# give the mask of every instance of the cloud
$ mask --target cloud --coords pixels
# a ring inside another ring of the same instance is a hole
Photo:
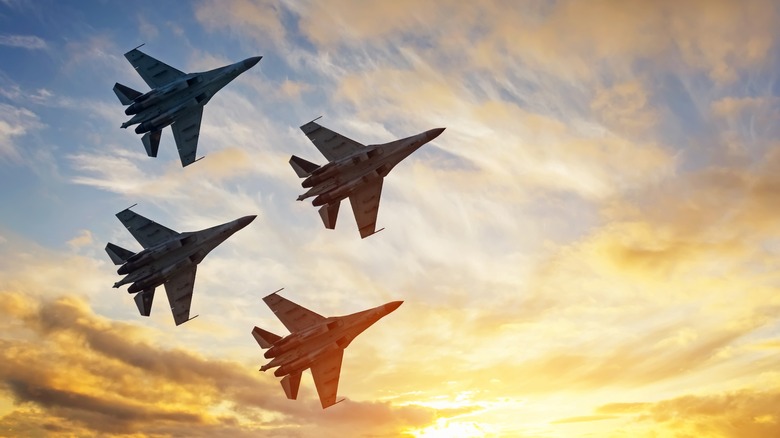
[[[319,414],[320,408],[314,399],[293,402],[285,401],[276,381],[240,363],[204,357],[194,352],[161,348],[149,342],[152,330],[112,321],[93,314],[85,302],[77,298],[37,299],[24,294],[0,291],[0,312],[12,329],[4,332],[0,365],[0,388],[16,402],[16,408],[0,420],[3,430],[49,430],[53,427],[78,434],[126,434],[130,433],[206,435],[215,433],[235,435],[272,432],[277,436],[297,436],[318,430],[325,436],[339,436],[349,430],[376,433],[423,425],[432,420],[435,411],[415,406],[395,407],[387,403],[344,402],[335,409]],[[39,414],[30,419],[30,409]],[[20,418],[27,418],[23,427]]]
[[[22,159],[23,154],[16,142],[17,138],[22,137],[28,134],[44,127],[37,115],[31,111],[27,109],[3,103],[0,103],[0,158],[10,162],[17,163]]]
[[[631,187],[655,180],[669,173],[675,166],[675,160],[670,151],[655,142],[635,142],[625,137],[600,130],[585,129],[570,122],[564,123],[559,118],[525,109],[518,102],[499,100],[481,100],[464,87],[422,67],[423,71],[409,70],[377,70],[368,75],[352,75],[345,77],[335,97],[349,102],[362,114],[374,119],[401,118],[404,125],[412,124],[411,118],[416,116],[415,127],[444,125],[450,128],[435,142],[480,170],[483,183],[512,186],[512,191],[519,192],[529,185],[555,191],[571,191],[587,198],[604,198]],[[638,128],[623,123],[616,131],[634,131]],[[390,111],[389,108],[404,108],[404,112]],[[615,112],[625,110],[625,103],[620,106]],[[630,167],[623,164],[629,160],[634,164]],[[646,129],[651,122],[641,122]]]
[[[620,436],[624,433],[639,437],[648,437],[666,433],[674,433],[682,436],[754,438],[776,436],[780,431],[780,424],[776,408],[780,398],[780,391],[776,386],[760,390],[748,389],[705,395],[688,395],[650,403],[623,403],[603,405],[596,409],[597,413],[607,412],[627,417],[629,426],[621,427],[604,436]]]
[[[110,81],[117,80],[125,83],[138,80],[138,75],[130,67],[122,54],[126,51],[116,45],[112,38],[105,34],[91,34],[87,36],[68,41],[65,45],[66,58],[62,66],[63,72],[70,75],[81,74],[80,78],[89,78],[93,72],[101,76],[94,76],[100,81],[106,76],[111,77]]]
[[[597,91],[596,95],[591,103],[591,107],[604,124],[619,133],[632,134],[646,134],[652,130],[659,121],[659,116],[650,103],[648,94],[641,82],[634,80],[614,85],[608,88],[604,88]]]
[[[743,4],[726,1],[679,3],[671,1],[648,3],[639,1],[615,2],[605,0],[592,2],[563,1],[552,4],[541,2],[526,4],[524,8],[509,7],[502,1],[482,2],[478,5],[448,2],[420,5],[397,1],[379,8],[343,0],[336,6],[313,3],[293,9],[300,15],[300,30],[319,47],[400,45],[413,41],[431,42],[431,56],[451,60],[469,60],[476,65],[493,71],[516,67],[516,61],[568,78],[591,77],[598,70],[615,72],[628,71],[635,60],[658,60],[660,68],[675,69],[673,60],[682,62],[686,67],[705,72],[716,82],[730,82],[743,69],[763,65],[772,45],[773,32],[772,21],[779,12],[772,1],[757,1]]]
[[[300,95],[312,89],[311,85],[306,83],[294,81],[287,79],[286,78],[279,89],[279,92],[285,97],[294,99],[300,97]]]
[[[622,220],[628,227],[630,222],[643,222],[649,225],[647,230],[650,234],[644,241],[657,247],[676,245],[680,251],[694,250],[701,255],[714,249],[721,253],[749,251],[767,239],[771,239],[780,231],[768,206],[775,202],[778,181],[773,170],[780,160],[780,148],[773,146],[762,156],[757,158],[758,164],[746,163],[723,167],[711,167],[697,172],[693,172],[634,193],[605,211],[610,221]],[[656,261],[661,262],[670,254],[657,253]],[[626,264],[633,264],[630,258],[625,260]],[[633,260],[640,263],[641,257]]]
[[[596,421],[609,420],[617,417],[610,415],[590,415],[588,416],[582,416],[570,417],[556,420],[552,423],[556,424],[577,423]]]
[[[91,245],[93,242],[93,238],[92,233],[88,230],[80,230],[79,234],[72,239],[67,242],[70,247],[74,249],[78,249],[85,246]]]
[[[712,113],[717,117],[726,119],[740,116],[746,112],[758,115],[763,112],[777,112],[777,105],[780,99],[773,97],[725,97],[712,102],[711,107]]]
[[[0,45],[27,49],[31,50],[46,49],[47,45],[46,41],[37,36],[29,35],[9,35],[0,35]]]
[[[158,28],[149,21],[143,14],[139,14],[137,17],[139,34],[147,41],[151,40],[155,40],[159,34]]]
[[[289,70],[250,71],[222,91],[209,105],[201,134],[203,160],[182,170],[168,130],[158,159],[145,157],[138,136],[116,130],[123,113],[114,101],[70,102],[98,126],[75,150],[63,150],[78,191],[106,190],[124,206],[143,199],[139,212],[178,230],[197,229],[256,212],[260,218],[209,256],[200,267],[192,309],[202,317],[174,331],[162,296],[150,319],[139,317],[129,295],[108,293],[115,273],[101,249],[107,239],[138,246],[109,212],[78,254],[44,254],[10,242],[0,262],[5,314],[30,315],[2,319],[7,351],[25,352],[31,376],[14,369],[5,394],[22,399],[2,421],[23,431],[86,435],[86,426],[126,415],[109,434],[135,427],[148,412],[143,406],[160,400],[158,424],[142,432],[174,435],[309,434],[317,428],[348,434],[444,433],[453,424],[474,424],[486,432],[509,436],[600,436],[652,429],[649,405],[605,404],[611,401],[658,400],[736,391],[770,381],[777,367],[774,327],[779,317],[776,202],[776,101],[768,96],[774,39],[767,40],[766,17],[776,17],[776,7],[762,3],[534,2],[520,9],[503,2],[362,5],[236,1],[232,9],[214,1],[196,4],[197,19],[207,31],[261,47],[288,63]],[[275,380],[255,371],[260,352],[242,327],[283,328],[258,298],[282,285],[295,300],[323,314],[343,314],[401,298],[407,304],[352,344],[345,357],[342,392],[354,399],[322,413],[309,380],[303,384],[300,403],[285,401]],[[294,200],[301,188],[286,162],[291,153],[314,159],[318,153],[296,127],[325,110],[324,125],[365,143],[384,142],[442,125],[448,131],[397,167],[385,183],[378,223],[387,230],[361,241],[347,206],[342,211],[337,230],[324,230],[313,206]],[[107,78],[137,77],[108,39],[71,46],[115,73]],[[183,58],[197,68],[225,64],[225,55],[198,51]],[[73,294],[88,295],[92,309],[59,297]],[[31,93],[5,86],[3,95],[12,100]],[[60,92],[38,93],[45,104],[61,99]],[[755,411],[757,424],[772,424],[771,414]],[[43,369],[46,354],[63,366]],[[110,322],[93,313],[144,324]],[[85,412],[98,401],[114,407]],[[37,323],[45,316],[56,329]],[[76,399],[71,411],[61,400]]]
[[[232,0],[227,3],[211,0],[206,0],[198,3],[195,8],[195,15],[199,22],[209,30],[213,30],[228,26],[238,35],[247,35],[259,40],[270,39],[277,43],[281,43],[286,35],[286,31],[281,21],[283,8],[282,4],[275,0]]]

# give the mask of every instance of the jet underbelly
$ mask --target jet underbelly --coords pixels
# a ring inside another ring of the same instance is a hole
[[[289,351],[283,353],[279,362],[282,365],[291,363],[310,354],[315,353],[332,344],[344,337],[344,328],[338,327],[340,328],[328,330],[325,332],[304,340],[302,344]]]

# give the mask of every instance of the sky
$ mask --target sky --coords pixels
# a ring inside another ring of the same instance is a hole
[[[531,437],[775,437],[780,435],[780,121],[780,6],[772,0],[609,1],[541,0],[427,1],[286,0],[110,1],[0,0],[0,436],[28,436]],[[325,230],[314,206],[294,199],[305,190],[287,162],[291,153],[321,164],[324,160],[298,127],[321,115],[320,124],[365,144],[382,143],[443,126],[447,131],[397,166],[385,181],[377,225],[387,229],[361,241],[351,214],[344,207],[335,230]],[[159,294],[149,319],[139,315],[130,294],[110,287],[119,277],[103,248],[109,241],[137,252],[141,248],[113,215],[135,203],[134,211],[178,231],[194,231],[255,213],[259,217],[212,252],[199,267],[192,304],[194,320],[177,327]],[[323,315],[344,315],[400,299],[405,304],[360,335],[345,352],[338,395],[347,400],[323,411],[307,371],[297,401],[287,400],[276,377],[256,370],[266,361],[250,332],[255,325],[283,335],[287,332],[260,298],[284,286],[285,297]],[[142,43],[144,52],[186,72],[203,71],[260,54],[264,59],[220,91],[205,107],[198,152],[206,158],[182,169],[169,129],[164,131],[158,158],[147,158],[138,135],[118,127],[128,118],[112,90],[114,82],[149,90],[122,55]]]

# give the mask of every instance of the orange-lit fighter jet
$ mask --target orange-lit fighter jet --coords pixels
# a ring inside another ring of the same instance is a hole
[[[252,334],[260,346],[266,350],[264,357],[272,360],[259,370],[264,371],[278,366],[273,375],[282,377],[281,384],[288,399],[296,399],[303,370],[310,369],[323,409],[336,404],[338,385],[344,349],[350,344],[353,339],[378,320],[397,309],[403,301],[394,301],[372,309],[340,317],[324,317],[292,302],[278,295],[278,291],[265,297],[264,301],[291,333],[284,338],[257,327],[252,330]]]

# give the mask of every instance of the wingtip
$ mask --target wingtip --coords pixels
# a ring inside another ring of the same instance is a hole
[[[264,297],[262,298],[264,299],[268,298],[274,295],[275,295],[283,290],[284,290],[284,288],[280,288],[272,293],[267,295]]]
[[[361,239],[365,239],[366,238],[374,235],[384,230],[386,228],[382,227],[384,228],[380,228],[380,229],[373,232],[372,233],[363,235],[361,231]]]
[[[140,48],[145,45],[145,43],[141,43],[141,44],[130,50],[125,53],[126,58],[127,56],[127,55],[136,50]]]
[[[197,318],[199,315],[199,314],[192,317],[191,317],[186,320],[176,323],[176,326],[179,326],[183,324],[193,320]]]
[[[322,118],[324,116],[320,115],[314,119],[302,125],[301,124],[301,128]]]
[[[133,207],[137,206],[137,203],[134,203],[134,204],[119,212],[116,214],[119,214],[125,211],[131,210]]]

